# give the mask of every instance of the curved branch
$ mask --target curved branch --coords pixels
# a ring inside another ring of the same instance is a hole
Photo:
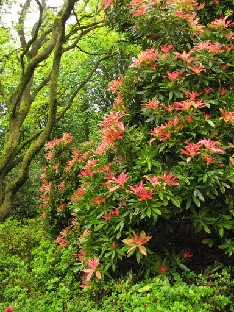
[[[40,11],[39,19],[37,23],[35,23],[36,28],[34,32],[33,36],[28,42],[26,45],[24,50],[20,57],[21,59],[21,64],[24,64],[23,61],[24,56],[26,55],[34,41],[37,39],[39,30],[41,26],[42,22],[43,12],[43,7],[39,1],[40,0],[35,0],[39,7],[39,13]],[[24,71],[24,68],[23,69]]]
[[[52,35],[52,37],[45,48],[41,51],[41,53],[35,56],[27,65],[25,69],[25,71],[21,78],[21,80],[11,98],[11,103],[12,103],[10,115],[13,117],[15,116],[16,107],[17,107],[20,101],[22,95],[27,85],[31,79],[34,73],[35,68],[44,60],[50,55],[53,50],[56,43],[56,30],[55,30]]]
[[[31,0],[26,0],[24,4],[20,13],[20,14],[19,18],[18,23],[20,26],[18,29],[18,33],[20,38],[21,46],[24,50],[26,47],[26,40],[24,30],[24,21],[26,10],[29,8]]]
[[[85,79],[83,79],[83,80],[73,92],[67,104],[57,117],[55,121],[59,121],[71,107],[75,98],[80,90],[84,87],[86,83],[90,81],[91,78],[95,72],[101,62],[109,58],[114,54],[110,53],[112,52],[112,49],[110,49],[104,57],[98,59],[95,63],[92,70],[89,73]]]
[[[9,98],[8,96],[6,92],[5,93],[5,89],[0,79],[0,93],[2,96],[4,100],[6,105],[7,105],[7,106],[9,110],[10,102]]]
[[[49,73],[44,79],[37,87],[32,94],[30,99],[32,103],[34,101],[38,93],[47,85],[50,80],[51,77],[51,73]]]
[[[104,26],[106,22],[105,20],[100,20],[102,21],[95,22],[88,25],[80,26],[79,24],[75,26],[77,27],[72,28],[70,32],[66,35],[65,40],[66,41],[73,35],[77,33],[79,31],[81,31],[91,28],[91,30],[96,28],[97,26],[101,24],[103,26]]]
[[[91,31],[95,29],[103,27],[105,25],[97,25],[99,26],[94,26],[81,32],[79,35],[72,44],[67,47],[63,49],[63,52],[66,52],[76,47],[77,47],[77,45],[80,40],[83,36],[87,34]]]

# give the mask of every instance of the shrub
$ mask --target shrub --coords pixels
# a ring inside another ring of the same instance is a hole
[[[15,220],[9,219],[6,222],[0,225],[0,278],[1,282],[0,289],[0,310],[3,311],[10,305],[14,306],[14,311],[32,311],[32,309],[43,311],[62,311],[64,305],[72,296],[79,287],[79,283],[77,283],[77,278],[71,269],[74,263],[74,260],[71,253],[68,248],[62,255],[55,252],[56,244],[48,236],[43,236],[37,222],[31,220],[23,224]]]
[[[12,303],[15,312],[28,312],[33,310],[38,311],[50,312],[55,311],[74,312],[119,311],[133,312],[142,311],[154,312],[165,311],[192,311],[196,312],[205,311],[233,311],[231,304],[232,303],[231,290],[233,283],[227,270],[223,270],[222,272],[207,276],[193,276],[193,281],[187,277],[188,281],[187,285],[179,276],[174,276],[173,284],[166,276],[158,277],[134,283],[131,274],[125,279],[114,280],[105,284],[100,282],[91,288],[87,287],[84,291],[77,289],[72,291],[64,285],[60,285],[56,288],[44,291],[32,297],[24,294],[15,299]],[[0,304],[0,307],[4,305]]]
[[[136,9],[134,2],[129,3],[130,13],[137,29],[151,30],[147,26],[150,21],[164,16],[163,22],[156,25],[164,35],[163,39],[148,41],[154,45],[142,51],[133,60],[126,75],[111,82],[109,90],[116,96],[112,109],[101,121],[101,137],[99,142],[89,142],[82,145],[78,149],[72,144],[73,139],[71,134],[65,133],[62,138],[49,142],[46,148],[48,164],[42,175],[42,219],[54,232],[61,231],[56,240],[62,251],[69,244],[73,248],[77,266],[83,274],[83,288],[94,278],[127,272],[130,268],[146,275],[160,273],[160,268],[167,272],[184,263],[183,248],[193,248],[194,240],[198,246],[201,241],[209,246],[219,247],[231,256],[233,252],[233,241],[231,234],[233,227],[233,184],[234,180],[232,131],[234,114],[232,84],[232,53],[231,39],[233,35],[230,29],[232,23],[227,16],[218,18],[208,23],[206,27],[199,23],[198,9],[202,13],[202,6],[195,2],[167,1],[146,2],[142,1]],[[173,36],[173,45],[169,42]]]

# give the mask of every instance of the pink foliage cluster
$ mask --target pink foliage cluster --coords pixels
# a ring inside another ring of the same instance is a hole
[[[210,69],[205,60],[200,57],[202,53],[211,57],[220,57],[232,50],[231,46],[205,39],[201,37],[206,30],[199,22],[197,11],[203,8],[194,0],[174,0],[160,1],[132,0],[130,4],[131,12],[136,20],[153,12],[156,7],[171,9],[176,19],[187,21],[188,27],[192,35],[200,35],[200,39],[190,51],[178,51],[170,44],[154,47],[140,52],[137,57],[133,59],[129,69],[131,76],[131,83],[135,87],[144,80],[147,71],[154,75],[159,71],[162,89],[161,98],[156,92],[145,98],[139,103],[142,114],[151,118],[144,131],[144,144],[148,147],[172,149],[180,160],[186,158],[189,166],[200,160],[199,165],[208,167],[223,166],[221,158],[225,156],[232,146],[226,147],[219,138],[212,119],[225,126],[234,125],[234,113],[223,106],[217,111],[218,116],[213,117],[210,108],[209,98],[215,94],[221,98],[229,95],[230,90],[218,85],[218,92],[212,85],[204,84],[198,91],[194,86],[196,81],[201,81]],[[73,256],[83,264],[82,288],[89,284],[93,276],[101,280],[101,269],[100,260],[96,252],[99,242],[97,238],[98,226],[106,229],[109,225],[121,223],[135,204],[143,215],[145,207],[154,199],[161,200],[159,193],[165,195],[166,206],[173,195],[174,190],[180,189],[182,182],[181,172],[177,175],[172,164],[167,168],[161,162],[157,173],[151,172],[136,178],[131,171],[124,162],[124,153],[118,152],[124,149],[124,139],[129,135],[127,123],[128,98],[129,78],[130,77],[120,77],[109,83],[109,91],[116,96],[112,109],[109,114],[105,115],[100,124],[101,139],[98,146],[93,147],[92,143],[87,153],[73,148],[71,159],[67,161],[66,166],[62,169],[56,163],[52,167],[55,172],[62,170],[62,178],[70,174],[77,163],[80,167],[77,177],[79,185],[66,201],[60,203],[57,208],[57,213],[63,213],[66,207],[70,204],[79,210],[80,214],[73,213],[71,224],[62,230],[56,241],[63,250],[67,246],[69,233],[77,229],[76,224],[85,209],[89,211],[97,225],[96,232],[89,226],[78,237],[78,252]],[[66,190],[67,184],[65,180],[56,185],[46,179],[48,165],[42,175],[41,198],[44,202],[41,206],[45,214],[50,201],[50,194],[56,188],[62,195]],[[146,255],[146,249],[143,245],[152,238],[143,232],[138,235],[134,232],[133,236],[122,241],[126,245],[130,246],[129,252],[138,249],[142,255]],[[72,135],[65,133],[61,139],[57,139],[49,142],[46,147],[47,152],[46,159],[51,163],[54,159],[53,151],[59,143],[66,145],[72,141]],[[226,29],[233,24],[225,18],[214,20],[208,25],[208,29]],[[211,125],[210,135],[196,135],[196,127],[205,125]],[[146,159],[151,167],[153,161],[158,162],[165,156],[163,149],[158,152],[157,159],[152,160],[148,154]],[[113,8],[116,1],[102,1],[103,9]],[[157,270],[164,275],[168,272],[168,267],[162,262]],[[120,248],[118,243],[112,240],[107,249]],[[192,257],[192,252],[186,251],[181,255],[184,260]],[[92,249],[93,254],[89,253],[88,243],[93,241],[96,247]],[[220,71],[230,68],[228,64],[222,63]],[[116,160],[109,160],[109,150],[111,155],[116,152]],[[193,131],[193,137],[187,139],[188,134]],[[106,236],[101,243],[106,242]],[[179,95],[175,92],[178,87]],[[230,164],[234,164],[233,157]],[[133,218],[135,211],[130,217]]]

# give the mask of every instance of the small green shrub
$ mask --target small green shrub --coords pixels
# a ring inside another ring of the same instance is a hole
[[[82,290],[80,286],[79,269],[76,268],[76,260],[71,255],[73,247],[69,246],[62,252],[56,252],[56,244],[49,238],[41,235],[36,223],[32,221],[25,224],[10,219],[0,226],[0,246],[1,250],[0,257],[0,311],[4,311],[11,304],[14,308],[14,312],[28,312],[35,311],[48,312],[61,311],[65,312],[128,311],[153,311],[231,311],[231,297],[233,284],[230,273],[227,269],[213,274],[208,271],[204,274],[198,275],[185,271],[183,279],[176,273],[167,272],[153,278],[140,281],[134,280],[140,277],[129,273],[126,278],[106,280],[99,280]]]
[[[163,312],[172,311],[179,312],[187,311],[191,312],[214,311],[234,311],[232,307],[231,289],[233,286],[233,282],[227,270],[223,270],[221,273],[217,273],[208,277],[201,276],[197,276],[193,282],[189,283],[185,283],[179,275],[174,277],[173,283],[165,276],[160,276],[137,283],[134,283],[130,276],[126,280],[122,279],[114,280],[105,284],[101,282],[98,284],[86,287],[84,291],[77,288],[72,289],[61,282],[53,289],[45,289],[31,297],[24,292],[16,298],[11,303],[14,307],[14,312],[27,312],[36,311],[51,312],[55,311],[72,312],[114,312],[118,311],[131,312],[138,312],[142,311],[151,312]],[[0,304],[0,308],[4,308],[8,303],[4,304]],[[44,283],[48,285],[48,280]]]

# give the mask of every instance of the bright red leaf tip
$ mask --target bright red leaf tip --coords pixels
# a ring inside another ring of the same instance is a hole
[[[125,244],[132,246],[127,252],[128,253],[136,248],[139,248],[140,253],[143,253],[141,254],[146,255],[147,253],[146,248],[143,246],[142,245],[149,241],[151,238],[151,236],[146,236],[146,234],[143,230],[138,237],[136,233],[129,239],[125,239],[121,241]]]

